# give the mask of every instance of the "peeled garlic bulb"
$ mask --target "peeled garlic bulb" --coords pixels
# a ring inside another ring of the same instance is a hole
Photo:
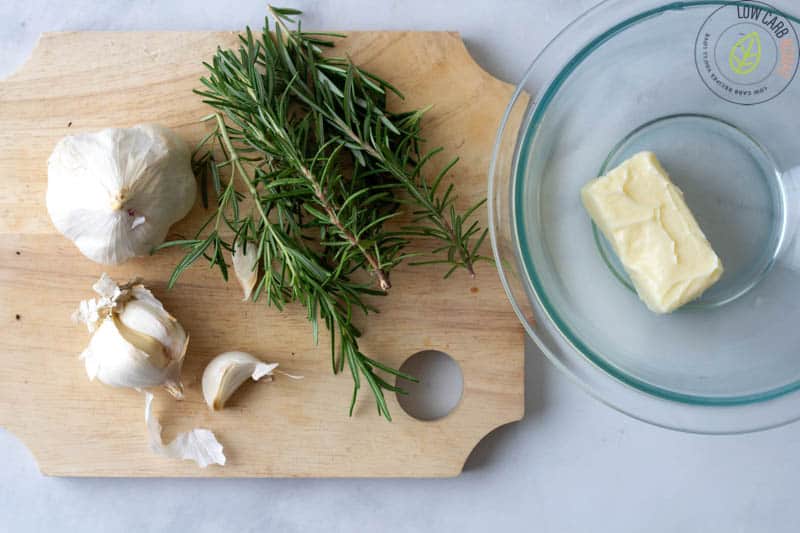
[[[188,344],[189,336],[177,320],[166,311],[160,301],[136,279],[119,287],[105,272],[93,287],[99,298],[82,301],[74,317],[78,321],[84,322],[93,334],[88,346],[81,355],[90,380],[97,379],[105,384],[116,387],[145,388],[163,386],[176,397],[182,397],[180,372]]]
[[[131,128],[111,129],[65,137],[59,141],[49,159],[48,168],[47,209],[55,227],[75,244],[86,257],[102,264],[116,264],[138,255],[146,255],[156,246],[162,243],[170,226],[185,216],[194,204],[196,193],[196,183],[191,168],[190,153],[185,143],[172,130],[156,125],[139,125]]]
[[[277,363],[267,364],[245,352],[234,351],[222,353],[214,358],[205,368],[202,379],[203,396],[208,406],[214,410],[220,410],[231,395],[247,380],[251,378],[255,381],[267,376],[271,379],[274,370],[278,367]]]

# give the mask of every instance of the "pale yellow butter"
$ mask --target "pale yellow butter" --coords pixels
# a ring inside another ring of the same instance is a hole
[[[633,282],[639,296],[653,312],[668,313],[698,297],[719,279],[723,271],[722,265],[686,204],[682,193],[671,181],[668,175],[652,152],[640,152],[607,174],[586,184],[581,191],[582,202],[593,220],[612,245]]]

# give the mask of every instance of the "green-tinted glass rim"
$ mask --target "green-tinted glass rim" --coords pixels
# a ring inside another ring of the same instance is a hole
[[[682,393],[659,387],[630,375],[618,368],[586,346],[561,317],[550,301],[538,276],[532,260],[521,218],[524,180],[522,174],[527,165],[529,154],[528,148],[550,103],[566,80],[572,73],[597,47],[631,26],[662,13],[696,7],[757,4],[771,12],[779,14],[795,23],[800,22],[797,18],[759,2],[712,0],[695,0],[697,1],[674,2],[641,13],[618,23],[583,47],[562,69],[548,86],[541,99],[537,102],[519,148],[519,160],[516,166],[513,189],[514,225],[522,263],[533,286],[534,292],[544,311],[568,343],[596,366],[623,383],[644,392],[664,399],[693,405],[710,406],[728,406],[752,404],[771,400],[800,389],[800,380],[765,392],[733,397],[702,396]]]

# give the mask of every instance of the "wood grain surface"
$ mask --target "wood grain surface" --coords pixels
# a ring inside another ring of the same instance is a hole
[[[0,84],[0,419],[0,424],[18,436],[30,449],[44,474],[67,476],[457,476],[471,450],[490,430],[523,417],[523,333],[492,266],[480,264],[474,280],[462,272],[445,281],[441,267],[402,267],[393,272],[391,294],[375,301],[382,313],[357,320],[364,332],[361,349],[371,356],[396,366],[420,350],[443,350],[458,361],[465,381],[460,405],[444,419],[423,423],[405,414],[393,394],[386,397],[395,421],[379,419],[369,390],[362,391],[353,417],[347,415],[352,384],[349,374],[332,375],[325,334],[315,347],[303,309],[291,306],[282,313],[263,304],[242,304],[240,288],[199,264],[191,268],[172,291],[164,285],[181,252],[174,249],[109,268],[91,262],[53,228],[45,211],[46,161],[59,137],[74,133],[155,121],[173,128],[193,145],[207,130],[196,120],[210,112],[192,92],[216,46],[234,46],[236,33],[189,32],[126,33],[82,32],[43,35],[27,65]],[[85,328],[69,319],[79,300],[92,296],[91,285],[104,270],[120,281],[139,275],[192,335],[183,375],[187,388],[185,401],[177,402],[159,390],[153,407],[164,428],[165,440],[193,426],[212,429],[224,445],[228,465],[201,469],[191,462],[170,460],[150,453],[146,441],[142,394],[89,382],[78,355],[89,341]],[[486,177],[496,129],[514,88],[491,77],[471,59],[457,33],[373,32],[351,34],[335,49],[390,80],[406,93],[406,101],[392,100],[395,109],[434,105],[423,125],[429,145],[446,147],[434,163],[441,166],[455,154],[462,156],[453,175],[458,182],[459,204],[464,207],[486,194]],[[273,383],[248,384],[233,397],[224,411],[211,414],[203,402],[198,381],[205,365],[218,352],[243,349],[306,378],[298,381],[277,377]],[[205,214],[199,202],[189,217],[172,228],[175,233],[189,233]]]

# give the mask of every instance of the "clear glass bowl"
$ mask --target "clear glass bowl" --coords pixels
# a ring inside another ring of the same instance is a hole
[[[800,80],[795,79],[798,63],[797,15],[800,7],[788,0],[771,3],[712,1],[607,0],[568,25],[533,61],[510,104],[499,131],[489,181],[491,238],[500,273],[511,301],[525,328],[549,359],[600,400],[632,416],[665,427],[702,433],[737,433],[777,426],[800,418],[800,134]],[[610,246],[594,227],[579,200],[580,187],[645,148],[655,152],[677,185],[726,268],[720,281],[696,301],[669,315],[653,315],[639,300]]]

